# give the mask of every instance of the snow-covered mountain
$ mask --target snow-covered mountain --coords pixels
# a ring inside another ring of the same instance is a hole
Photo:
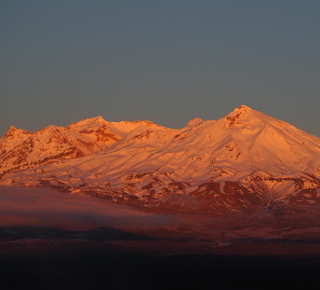
[[[25,130],[17,129],[12,126],[6,134],[0,140],[0,176],[4,176],[8,174],[28,168],[38,167],[39,166],[64,160],[77,158],[89,155],[106,148],[120,140],[130,132],[141,125],[142,127],[158,126],[148,121],[124,122],[107,122],[100,116],[95,118],[87,119],[72,124],[65,128],[51,125],[34,133]]]
[[[188,213],[193,212],[214,214],[219,215],[230,211],[245,212],[268,210],[275,212],[297,213],[302,210],[314,211],[320,202],[320,139],[304,132],[289,124],[245,106],[241,106],[223,118],[216,121],[191,120],[184,129],[168,129],[148,121],[126,122],[106,122],[100,117],[84,120],[71,125],[66,128],[50,126],[33,134],[29,132],[11,128],[0,141],[0,163],[3,174],[0,184],[26,186],[52,186],[73,193],[84,193],[153,210]]]

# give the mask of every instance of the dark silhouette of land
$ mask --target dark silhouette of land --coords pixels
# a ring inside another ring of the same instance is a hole
[[[53,288],[80,287],[86,286],[95,289],[103,287],[107,289],[125,289],[134,287],[140,289],[181,289],[188,287],[195,289],[288,289],[318,289],[318,275],[320,267],[320,242],[314,239],[296,240],[271,240],[245,239],[234,241],[227,245],[220,245],[209,240],[180,238],[157,238],[129,233],[114,228],[106,227],[85,231],[68,231],[55,228],[35,227],[7,227],[0,230],[0,266],[1,280],[7,288],[2,289],[18,289],[26,286],[39,289]]]

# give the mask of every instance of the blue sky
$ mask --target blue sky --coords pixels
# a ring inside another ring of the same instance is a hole
[[[4,134],[11,125],[32,131],[40,129],[50,124],[65,126],[75,121],[100,115],[108,121],[135,120],[148,120],[172,128],[183,128],[190,119],[197,117],[204,119],[219,119],[237,107],[243,104],[288,122],[303,130],[320,137],[319,97],[320,87],[320,1],[273,0],[265,1],[227,1],[150,0],[121,1],[71,1],[22,1],[2,0],[0,4],[0,94],[1,98],[0,115],[0,136]]]

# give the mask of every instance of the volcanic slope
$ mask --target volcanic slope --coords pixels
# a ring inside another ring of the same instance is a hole
[[[71,124],[67,128],[51,125],[34,133],[24,130],[18,129],[13,126],[8,131],[0,140],[0,175],[4,176],[11,173],[29,168],[32,168],[51,163],[56,163],[64,160],[77,158],[89,155],[106,148],[120,140],[130,132],[136,128],[142,126],[144,127],[159,126],[148,121],[124,122],[107,122],[100,116],[95,118],[87,119]]]
[[[304,132],[285,122],[274,118],[245,106],[241,106],[217,121],[191,120],[184,129],[170,129],[156,125],[150,122],[127,131],[122,130],[122,136],[118,127],[123,128],[120,123],[113,123],[113,133],[121,137],[111,145],[90,155],[21,171],[3,177],[0,183],[9,185],[13,184],[35,186],[54,186],[73,193],[82,192],[116,201],[154,210],[187,213],[195,212],[219,215],[232,211],[249,213],[253,211],[266,210],[276,213],[294,213],[315,211],[320,203],[319,195],[320,191],[320,139]],[[82,125],[76,124],[68,128],[80,133],[91,133],[90,129],[83,130]]]

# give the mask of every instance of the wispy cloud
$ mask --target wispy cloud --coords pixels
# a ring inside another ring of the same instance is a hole
[[[129,227],[163,226],[175,223],[174,219],[167,216],[152,214],[148,214],[126,206],[118,205],[102,199],[95,199],[89,196],[75,195],[71,195],[67,193],[62,193],[52,189],[46,188],[30,188],[12,187],[0,186],[0,226],[26,225],[51,226],[67,229],[85,230],[102,226]]]

